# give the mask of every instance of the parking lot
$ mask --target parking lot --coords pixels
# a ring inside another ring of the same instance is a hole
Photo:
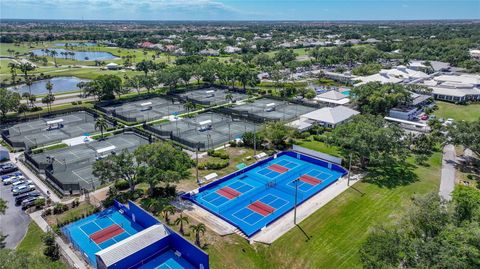
[[[4,235],[8,235],[5,241],[7,248],[15,248],[17,245],[23,238],[28,228],[30,221],[30,217],[22,210],[21,206],[15,206],[15,196],[13,196],[11,189],[11,185],[3,185],[3,181],[0,185],[0,198],[6,201],[8,207],[4,215],[0,216],[0,229]]]

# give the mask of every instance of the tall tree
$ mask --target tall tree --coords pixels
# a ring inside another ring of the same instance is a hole
[[[179,217],[175,220],[174,224],[177,225],[179,225],[179,230],[182,235],[184,235],[184,225],[189,223],[189,220],[187,216],[183,216],[182,212]]]
[[[0,111],[2,115],[2,118],[5,118],[8,112],[10,112],[17,111],[20,104],[21,97],[18,93],[10,91],[4,88],[0,88],[0,97],[1,95],[0,102]]]
[[[121,152],[104,159],[96,161],[93,166],[93,175],[99,178],[101,182],[110,182],[120,180],[126,180],[129,184],[131,193],[135,190],[135,186],[137,182],[138,163],[135,161],[133,153],[128,152],[126,149]]]
[[[202,223],[200,223],[196,225],[191,225],[190,227],[192,231],[195,235],[195,244],[200,247],[201,246],[200,237],[201,233],[202,235],[204,234],[206,230],[206,226]]]
[[[102,116],[101,116],[97,118],[95,122],[95,129],[99,129],[101,132],[101,136],[103,139],[104,135],[104,129],[105,131],[108,127],[108,123],[104,117]]]
[[[362,113],[376,114],[383,115],[387,115],[390,109],[403,104],[408,104],[412,101],[411,93],[405,89],[404,85],[396,84],[382,84],[378,82],[370,82],[354,88],[352,90],[352,100],[358,107]]]

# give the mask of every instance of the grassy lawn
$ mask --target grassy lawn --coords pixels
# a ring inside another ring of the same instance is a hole
[[[445,118],[443,119],[451,118],[457,121],[465,120],[466,121],[472,121],[480,119],[480,104],[478,103],[466,105],[457,105],[452,103],[437,101],[437,104],[439,108],[435,113],[438,118]]]
[[[378,187],[377,185],[361,182],[343,193],[328,204],[313,214],[299,225],[312,238],[306,243],[304,234],[298,229],[293,229],[268,247],[259,244],[251,245],[237,236],[229,236],[218,239],[212,238],[212,243],[207,248],[212,268],[362,268],[358,253],[360,246],[366,237],[370,228],[376,225],[392,223],[410,202],[410,198],[416,194],[423,194],[438,190],[441,162],[441,153],[436,153],[430,158],[428,167],[417,167],[415,171],[419,178],[416,183],[391,189]]]
[[[310,140],[303,140],[297,145],[307,148],[320,152],[332,155],[333,156],[341,157],[340,149],[334,146],[328,145],[322,142],[315,141],[311,136]]]
[[[54,225],[58,222],[64,222],[68,220],[71,220],[80,216],[92,214],[94,208],[95,207],[87,203],[84,202],[78,206],[74,208],[72,208],[67,211],[57,215],[51,215],[47,216],[47,221],[50,225]]]
[[[17,247],[18,252],[19,251],[23,251],[28,252],[36,256],[40,256],[39,255],[43,256],[43,247],[42,236],[45,234],[40,228],[34,221],[31,221],[29,225],[27,233],[24,238]]]
[[[44,246],[42,240],[43,235],[45,234],[33,220],[29,225],[27,233],[22,242],[18,245],[16,250],[29,253],[35,259],[40,260],[37,262],[42,263],[42,261],[47,261],[47,257],[43,255]],[[50,264],[56,268],[64,268],[66,269],[70,267],[60,261],[57,261]]]

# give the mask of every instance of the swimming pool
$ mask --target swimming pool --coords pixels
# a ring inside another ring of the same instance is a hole
[[[197,194],[186,194],[181,197],[192,201],[235,226],[250,237],[294,208],[296,196],[297,206],[323,190],[343,176],[347,174],[347,170],[341,166],[295,152],[287,151],[266,159],[200,188]]]

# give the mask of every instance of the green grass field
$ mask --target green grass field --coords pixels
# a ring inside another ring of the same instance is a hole
[[[43,255],[44,246],[42,240],[42,238],[45,234],[33,220],[29,225],[27,233],[24,238],[17,247],[16,250],[28,253],[36,259],[41,261],[43,260],[47,260],[47,257]],[[56,268],[63,268],[67,269],[69,267],[60,261],[57,261],[50,264]]]
[[[469,121],[480,120],[480,103],[476,103],[467,105],[457,105],[452,103],[437,101],[438,109],[434,114],[439,118],[445,118],[443,119],[451,118],[457,121],[463,121],[461,120]]]
[[[312,238],[307,242],[304,234],[298,229],[293,229],[269,246],[265,246],[257,244],[251,245],[237,236],[227,236],[212,243],[208,248],[212,268],[338,268],[362,268],[358,252],[360,246],[365,239],[371,227],[394,222],[410,202],[410,198],[416,194],[423,194],[438,190],[441,164],[441,153],[436,153],[430,158],[428,167],[418,167],[415,171],[420,180],[412,184],[391,189],[379,187],[373,184],[361,182],[343,193],[301,223],[300,227]]]

